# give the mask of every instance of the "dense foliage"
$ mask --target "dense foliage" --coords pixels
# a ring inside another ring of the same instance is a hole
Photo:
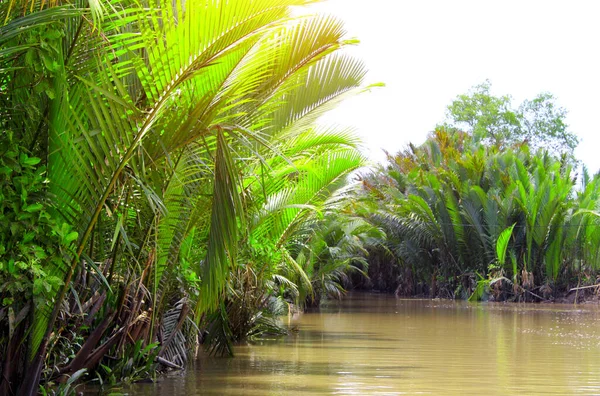
[[[348,174],[366,162],[358,150],[359,143],[350,130],[315,126],[316,118],[347,96],[360,92],[365,70],[361,63],[337,50],[355,42],[345,40],[341,23],[330,17],[315,16],[291,18],[291,7],[305,5],[309,0],[163,1],[148,3],[125,0],[72,2],[24,0],[0,3],[0,195],[0,357],[0,394],[34,394],[40,382],[70,388],[76,378],[108,383],[152,375],[158,369],[182,367],[197,343],[204,340],[213,352],[230,353],[232,342],[267,331],[281,331],[268,316],[340,291],[344,270],[355,262],[337,251],[338,244],[351,243],[359,250],[362,237],[367,238],[370,225],[338,224],[336,237],[329,240],[324,223],[347,198],[343,190]],[[336,257],[331,268],[325,260],[325,252]]]
[[[394,156],[389,156],[387,164],[363,179],[363,216],[386,231],[386,248],[371,257],[383,255],[394,269],[396,292],[403,295],[422,294],[452,298],[487,298],[537,301],[554,297],[580,281],[595,281],[595,274],[600,265],[600,230],[596,212],[600,195],[600,177],[590,178],[586,171],[580,177],[583,186],[577,187],[577,177],[566,158],[556,158],[543,149],[532,152],[527,144],[501,145],[478,143],[473,134],[439,128],[419,147],[412,146]]]

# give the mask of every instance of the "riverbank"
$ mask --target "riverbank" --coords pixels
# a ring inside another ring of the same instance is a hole
[[[534,281],[534,276],[530,273],[521,273],[516,284],[505,276],[491,277],[484,279],[474,273],[468,273],[460,275],[451,275],[444,278],[431,276],[424,279],[414,274],[413,269],[392,264],[373,253],[369,258],[369,265],[366,271],[367,277],[357,274],[351,277],[352,290],[367,292],[385,293],[404,298],[439,298],[453,300],[472,300],[506,302],[523,302],[581,304],[600,304],[600,284],[595,276],[589,275],[580,277],[572,276],[554,284],[547,282],[538,285]]]

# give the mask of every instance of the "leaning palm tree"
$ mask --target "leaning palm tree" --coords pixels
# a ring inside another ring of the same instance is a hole
[[[64,327],[95,328],[72,361],[46,376],[55,378],[94,368],[109,350],[124,354],[131,342],[170,344],[185,327],[185,314],[175,321],[173,312],[193,312],[196,323],[207,312],[216,307],[222,296],[248,221],[258,233],[268,233],[261,224],[276,223],[269,240],[281,247],[329,186],[363,162],[351,144],[345,150],[338,145],[346,136],[314,130],[314,122],[323,112],[357,90],[365,74],[360,62],[335,52],[346,44],[341,23],[330,17],[302,17],[290,20],[290,7],[308,4],[309,0],[162,1],[150,6],[124,0],[74,3],[13,1],[0,4],[0,16],[4,22],[0,36],[2,128],[11,133],[20,151],[38,156],[26,166],[43,165],[47,171],[41,201],[63,248],[39,256],[44,278],[55,279],[30,295],[29,320],[21,320],[17,334],[28,334],[26,343],[14,343],[10,355],[26,354],[26,367],[3,379],[6,389],[26,394],[34,393],[47,356],[57,351]],[[194,290],[181,294],[179,268],[192,257],[195,262],[185,273]],[[298,175],[296,186],[282,185],[264,195],[272,180],[291,180],[295,171]],[[287,203],[267,216],[261,208],[274,204],[278,197]],[[31,280],[34,285],[42,275],[37,272]],[[166,316],[170,327],[160,326]],[[80,315],[68,314],[73,306]],[[169,349],[164,344],[157,357]]]

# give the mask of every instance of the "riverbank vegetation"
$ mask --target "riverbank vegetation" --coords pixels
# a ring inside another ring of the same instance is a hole
[[[357,245],[368,231],[342,217],[335,226],[329,220],[349,194],[343,188],[348,174],[365,164],[358,140],[349,129],[316,125],[314,120],[345,97],[363,91],[364,65],[338,50],[356,42],[345,39],[341,22],[328,16],[291,17],[291,8],[309,3],[305,0],[175,1],[144,3],[129,1],[72,2],[23,0],[0,4],[0,101],[2,133],[0,137],[0,351],[0,394],[28,394],[70,388],[75,380],[107,384],[153,376],[157,370],[182,367],[200,341],[213,353],[230,353],[233,342],[263,333],[280,331],[271,316],[289,310],[291,302],[300,306],[341,290],[340,284],[352,262],[339,244]]]
[[[152,4],[127,0],[76,2],[17,0],[0,3],[0,358],[0,394],[66,393],[78,381],[106,385],[152,377],[159,371],[183,368],[200,344],[211,354],[232,355],[235,342],[284,331],[275,316],[318,304],[325,298],[338,298],[350,286],[395,290],[397,294],[479,299],[546,300],[574,285],[595,282],[600,240],[597,210],[600,180],[580,169],[572,153],[578,140],[566,129],[563,112],[546,93],[513,109],[509,97],[492,97],[486,83],[451,104],[449,118],[422,144],[388,157],[388,163],[353,180],[350,175],[368,164],[351,129],[316,124],[318,117],[347,97],[364,91],[365,65],[340,50],[357,42],[345,38],[342,22],[327,16],[291,16],[310,0],[159,1]]]
[[[490,83],[485,83],[460,96],[448,108],[449,121],[437,128],[421,146],[409,145],[404,151],[388,156],[387,163],[364,177],[361,201],[364,207],[363,216],[386,233],[385,248],[372,249],[370,274],[376,288],[393,290],[399,295],[425,295],[433,297],[529,301],[555,300],[581,284],[595,284],[599,261],[600,231],[598,217],[599,175],[592,175],[574,159],[573,151],[578,139],[567,128],[564,119],[566,112],[556,105],[551,95],[543,94],[514,110],[510,108],[510,97],[496,97],[490,94]]]

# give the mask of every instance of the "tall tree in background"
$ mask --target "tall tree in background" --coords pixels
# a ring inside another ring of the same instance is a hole
[[[475,143],[492,144],[502,148],[510,146],[516,143],[527,143],[533,149],[543,148],[558,156],[564,154],[573,159],[573,152],[579,142],[577,136],[568,130],[568,126],[565,122],[567,111],[556,104],[555,98],[549,93],[541,93],[533,99],[524,101],[517,107],[513,107],[511,95],[495,96],[491,94],[491,84],[489,80],[474,87],[467,93],[458,96],[447,108],[447,126],[459,129],[472,134]]]

